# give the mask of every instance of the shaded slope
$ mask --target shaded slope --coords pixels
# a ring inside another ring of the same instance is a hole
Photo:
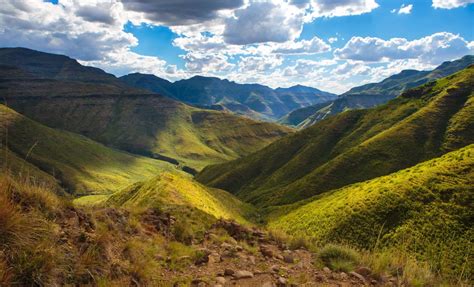
[[[192,167],[185,169],[191,172],[208,164],[237,158],[261,148],[292,130],[275,124],[257,122],[227,113],[195,108],[145,90],[128,87],[123,82],[99,69],[82,66],[74,60],[67,57],[18,48],[19,49],[0,49],[0,62],[10,66],[0,65],[0,90],[4,101],[13,109],[45,125],[81,134],[107,145],[134,153],[166,160],[174,164]]]
[[[340,242],[363,248],[372,248],[376,245],[395,248],[407,249],[430,263],[444,275],[459,274],[464,270],[466,278],[471,278],[474,267],[472,263],[472,241],[474,230],[472,225],[474,218],[474,208],[472,198],[474,194],[474,144],[404,170],[368,181],[351,185],[316,197],[311,202],[295,208],[288,206],[281,217],[272,218],[269,227],[273,229],[282,230],[294,235],[306,235],[318,242]]]
[[[237,158],[261,148],[292,131],[288,128],[270,123],[258,122],[233,115],[228,113],[194,108],[160,96],[152,95],[138,95],[117,97],[111,96],[89,97],[57,97],[50,99],[8,99],[9,105],[21,113],[49,126],[79,133],[112,147],[152,157],[166,159],[175,164],[179,163],[199,169],[210,163],[215,163]]]
[[[278,141],[263,150],[242,159],[206,168],[196,177],[201,182],[236,193],[241,198],[260,205],[276,205],[294,202],[342,186],[388,174],[440,155],[447,151],[462,147],[474,142],[472,130],[473,108],[474,66],[431,84],[409,91],[386,105],[374,109],[351,111],[329,118],[307,129]]]
[[[298,121],[293,121],[291,125],[296,125],[301,128],[307,127],[330,116],[352,109],[360,109],[373,107],[385,103],[401,94],[403,92],[407,90],[437,79],[442,78],[466,68],[474,63],[474,56],[468,55],[458,60],[443,63],[435,69],[430,71],[405,70],[397,74],[389,77],[378,83],[372,83],[353,88],[347,92],[341,95],[335,100],[324,107],[314,106],[315,112],[305,118]],[[294,113],[301,113],[297,109]]]
[[[68,132],[52,129],[37,123],[0,104],[0,129],[7,132],[0,133],[2,143],[6,143],[10,151],[8,167],[15,171],[23,169],[24,160],[30,163],[26,166],[33,174],[42,178],[49,174],[48,181],[52,181],[52,177],[57,178],[62,186],[71,193],[81,194],[88,193],[101,193],[113,191],[127,186],[137,181],[151,177],[162,171],[171,171],[175,169],[173,165],[160,161],[133,155],[108,148],[85,137]]]

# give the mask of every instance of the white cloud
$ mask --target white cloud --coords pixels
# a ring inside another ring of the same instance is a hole
[[[329,43],[332,44],[338,41],[338,38],[336,37],[330,37],[328,40]]]
[[[303,11],[294,6],[282,1],[276,2],[253,2],[246,7],[235,11],[235,16],[226,20],[224,34],[224,38],[227,43],[240,45],[269,42],[282,42],[291,41],[299,37],[302,29],[303,21]]]
[[[412,10],[413,6],[412,4],[407,5],[403,4],[402,5],[398,11],[398,14],[410,14]]]
[[[343,48],[337,49],[334,51],[335,56],[341,59],[346,59],[369,62],[379,62],[402,59],[418,59],[423,62],[433,64],[438,64],[446,60],[451,60],[473,52],[469,43],[461,36],[446,32],[441,32],[412,41],[402,38],[394,38],[387,40],[371,37],[354,37],[349,40]]]
[[[451,9],[460,7],[464,7],[471,3],[474,3],[474,0],[433,0],[432,3],[432,5],[434,8]]]
[[[370,12],[375,9],[379,6],[375,0],[316,0],[312,1],[313,17],[332,17],[354,15],[358,15]]]
[[[189,73],[217,73],[221,72],[230,71],[235,65],[228,62],[228,58],[224,55],[219,54],[215,55],[211,54],[206,54],[191,52],[186,54],[186,55],[182,57],[186,63],[185,65]]]
[[[317,37],[313,37],[313,38],[309,40],[305,40],[289,42],[283,43],[276,46],[273,50],[274,53],[283,54],[316,54],[330,51],[331,47],[321,39]]]
[[[242,57],[239,63],[239,72],[252,72],[265,73],[270,71],[281,65],[283,62],[283,58],[278,56],[269,56],[257,57],[252,56],[248,57]]]

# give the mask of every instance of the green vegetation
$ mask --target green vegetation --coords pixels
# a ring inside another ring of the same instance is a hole
[[[456,151],[451,152],[443,156],[395,173],[368,181],[351,185],[319,196],[309,203],[292,209],[286,206],[287,214],[279,217],[269,216],[269,228],[283,231],[296,236],[306,236],[319,243],[338,242],[365,249],[382,248],[396,248],[416,255],[419,259],[429,262],[434,270],[447,277],[455,277],[472,278],[474,269],[473,262],[472,244],[474,208],[472,199],[474,190],[474,144]]]
[[[184,176],[170,173],[161,173],[160,175],[148,181],[135,184],[111,195],[107,202],[120,206],[132,208],[146,208],[157,207],[166,210],[173,207],[179,206],[196,209],[201,211],[216,218],[233,219],[242,223],[247,223],[246,216],[251,214],[253,210],[251,206],[242,202],[227,192],[217,189],[206,187]]]
[[[59,180],[59,184],[71,193],[79,194],[100,193],[108,193],[125,187],[137,181],[152,177],[158,172],[175,170],[174,166],[165,162],[137,156],[111,149],[84,137],[72,133],[49,128],[35,122],[19,114],[3,105],[0,105],[0,139],[2,143],[6,143],[8,147],[2,155],[8,168],[14,173],[21,173],[22,168],[24,175],[28,173],[33,176],[37,176],[38,180],[50,183],[56,182],[53,177]]]
[[[369,108],[383,104],[396,97],[407,90],[424,84],[431,81],[453,74],[474,64],[474,56],[467,55],[462,58],[451,62],[445,62],[432,71],[405,70],[395,75],[389,77],[378,83],[372,83],[353,88],[347,92],[339,96],[336,100],[323,104],[319,104],[295,110],[284,117],[281,121],[288,124],[302,128],[308,127],[326,118],[331,115],[335,115],[351,109],[360,109]]]
[[[474,66],[460,72],[431,84],[408,91],[396,99],[383,106],[368,110],[349,111],[327,119],[309,128],[284,138],[249,156],[226,163],[207,167],[196,177],[199,181],[214,187],[230,191],[246,201],[262,206],[288,204],[350,184],[385,175],[441,155],[446,152],[462,147],[474,141],[472,130],[472,101],[474,82]]]

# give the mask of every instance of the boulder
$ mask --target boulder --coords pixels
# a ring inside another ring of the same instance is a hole
[[[233,276],[234,276],[234,278],[238,279],[253,278],[254,276],[255,275],[251,272],[246,270],[238,270],[240,271],[236,271]]]
[[[225,285],[226,281],[227,280],[223,277],[220,276],[215,278],[217,279],[215,280],[217,284],[224,285]]]
[[[357,273],[365,277],[367,277],[371,275],[372,274],[372,270],[370,268],[366,267],[359,267],[354,271]]]

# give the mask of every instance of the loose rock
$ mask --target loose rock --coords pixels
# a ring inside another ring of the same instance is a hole
[[[238,270],[240,271],[236,271],[233,276],[234,276],[234,278],[238,279],[253,278],[254,276],[254,274],[252,272],[244,270]]]

